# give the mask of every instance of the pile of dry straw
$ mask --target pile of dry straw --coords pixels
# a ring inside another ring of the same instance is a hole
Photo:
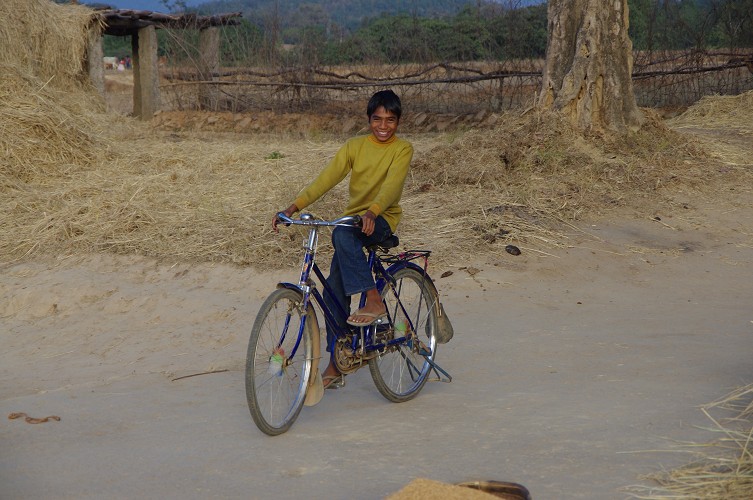
[[[753,384],[736,390],[720,400],[705,407],[703,411],[713,424],[709,430],[719,437],[714,441],[706,445],[692,444],[684,446],[683,450],[696,456],[696,460],[681,468],[653,474],[647,477],[659,485],[658,487],[635,486],[628,489],[634,497],[649,500],[665,500],[682,498],[699,499],[749,500],[753,491]],[[722,412],[732,416],[724,419],[715,418],[712,413]]]
[[[726,165],[750,168],[753,164],[750,152],[751,139],[753,135],[753,90],[741,95],[735,96],[721,96],[705,97],[681,115],[670,121],[672,127],[693,133],[694,131],[701,132],[703,146],[712,152],[712,156]]]
[[[287,206],[294,196],[330,159],[343,139],[307,141],[269,133],[249,136],[203,136],[162,131],[124,117],[105,114],[102,99],[90,87],[83,71],[87,41],[98,25],[87,8],[34,0],[14,5],[0,4],[0,70],[4,76],[0,84],[0,180],[3,192],[0,210],[0,264],[40,255],[56,256],[90,252],[134,253],[168,259],[214,261],[260,266],[292,266],[299,252],[299,236],[289,229],[280,237],[270,231],[272,213]],[[667,193],[681,202],[717,173],[699,160],[705,155],[691,140],[674,134],[653,118],[645,130],[628,138],[582,137],[555,117],[532,114],[508,117],[498,130],[439,136],[409,136],[417,151],[403,200],[406,216],[400,232],[406,246],[433,249],[439,260],[456,261],[472,255],[499,252],[510,241],[533,252],[564,244],[572,222],[619,206],[655,203]],[[310,208],[324,218],[337,215],[343,207],[345,190],[340,187]]]

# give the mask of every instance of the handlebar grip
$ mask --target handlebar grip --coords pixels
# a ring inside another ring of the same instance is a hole
[[[276,215],[277,220],[284,223],[285,226],[287,227],[291,225],[291,219],[283,212],[278,212]]]

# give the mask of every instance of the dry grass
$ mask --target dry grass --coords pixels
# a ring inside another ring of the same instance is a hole
[[[749,500],[753,491],[753,401],[753,384],[735,391],[702,409],[713,425],[709,430],[719,437],[713,442],[706,444],[690,444],[683,448],[697,457],[693,462],[676,469],[652,474],[644,478],[659,485],[654,487],[644,486],[635,486],[628,489],[633,497],[648,500],[691,499],[704,499]],[[723,420],[715,418],[711,415],[715,410],[725,412],[734,416]]]
[[[654,119],[639,133],[626,137],[583,137],[556,115],[531,113],[525,116],[507,115],[503,125],[492,131],[470,131],[450,143],[436,147],[416,159],[413,167],[415,178],[424,180],[412,183],[407,204],[420,211],[433,198],[442,198],[441,213],[462,229],[453,235],[452,247],[498,251],[500,245],[513,241],[537,248],[558,246],[566,242],[564,234],[572,223],[586,217],[599,216],[617,207],[640,205],[647,198],[658,199],[683,192],[688,197],[700,190],[715,174],[714,170],[701,168],[706,155],[693,140],[673,132]]]
[[[207,260],[268,267],[292,265],[299,251],[299,237],[289,230],[276,237],[269,230],[271,215],[288,204],[292,198],[332,156],[341,143],[339,139],[308,141],[269,134],[252,136],[180,134],[151,130],[126,118],[75,114],[68,118],[69,129],[42,125],[65,121],[68,110],[52,101],[44,101],[45,112],[38,117],[44,141],[33,134],[16,135],[13,144],[3,144],[14,160],[1,168],[4,195],[0,220],[7,229],[0,238],[0,254],[5,262],[37,254],[56,255],[97,251],[140,254],[179,260]],[[660,153],[625,154],[632,144],[598,139],[588,141],[536,117],[517,118],[516,128],[510,125],[516,117],[509,117],[508,125],[491,133],[470,132],[453,139],[443,135],[412,137],[417,149],[415,164],[404,194],[405,219],[400,233],[408,246],[432,248],[440,261],[461,260],[469,256],[497,252],[510,242],[538,252],[566,243],[565,233],[572,221],[628,203],[637,196],[654,196],[666,189],[695,189],[709,174],[698,168],[670,162],[670,158],[700,155],[689,142],[668,146]],[[344,206],[345,188],[339,187],[311,208],[318,216],[336,216]],[[19,131],[21,118],[9,116],[4,125]],[[633,141],[654,141],[656,134],[644,134]],[[36,140],[43,151],[32,151]],[[22,120],[36,116],[27,112]]]
[[[728,166],[749,168],[753,166],[753,156],[750,151],[753,143],[753,90],[737,96],[716,96],[703,98],[698,103],[681,115],[669,122],[672,127],[692,134],[696,134],[705,148],[712,152],[712,156]]]
[[[753,134],[753,91],[749,91],[740,95],[734,96],[709,96],[705,97],[681,115],[671,121],[672,125],[677,127],[690,126],[702,126],[710,128],[741,128]]]
[[[4,191],[0,207],[0,264],[40,255],[58,256],[84,252],[131,253],[184,261],[217,261],[264,267],[293,265],[299,253],[299,237],[291,229],[276,237],[270,230],[270,219],[325,165],[342,142],[342,137],[321,135],[307,140],[289,134],[259,133],[248,135],[170,132],[104,112],[102,101],[84,81],[81,62],[92,14],[89,10],[34,0],[3,13],[19,24],[25,15],[40,21],[30,36],[36,41],[46,32],[53,42],[26,44],[16,25],[8,27],[0,15],[0,35],[6,49],[2,65],[4,78],[0,84],[0,185]],[[505,115],[496,129],[452,134],[426,134],[407,137],[416,145],[416,155],[403,200],[406,216],[400,232],[406,246],[432,248],[440,261],[454,261],[500,252],[508,242],[539,253],[568,242],[565,235],[577,220],[602,214],[616,207],[639,206],[649,200],[691,197],[711,185],[719,174],[693,139],[673,133],[649,112],[649,124],[639,133],[623,138],[581,136],[554,115]],[[345,188],[341,186],[311,208],[322,217],[336,216],[344,206]],[[46,18],[66,19],[67,30]],[[50,47],[61,47],[57,56]]]

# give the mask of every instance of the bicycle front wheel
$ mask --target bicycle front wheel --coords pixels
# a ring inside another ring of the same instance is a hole
[[[393,402],[403,402],[414,398],[425,384],[431,370],[429,360],[433,361],[436,354],[437,297],[435,289],[429,277],[414,269],[404,267],[393,274],[393,283],[385,285],[382,294],[392,321],[390,328],[395,338],[406,335],[411,339],[395,346],[369,361],[370,374],[379,392],[387,399]]]
[[[262,305],[252,328],[248,347],[246,365],[246,392],[249,409],[253,419],[260,430],[269,435],[278,435],[287,431],[298,417],[304,402],[307,385],[312,366],[311,322],[304,321],[303,298],[299,291],[288,289],[278,289],[270,295]]]

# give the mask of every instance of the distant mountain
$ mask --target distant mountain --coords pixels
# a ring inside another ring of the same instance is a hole
[[[273,8],[276,2],[280,13],[294,12],[302,5],[309,8],[312,4],[322,6],[325,12],[330,12],[333,18],[347,17],[351,24],[355,19],[377,15],[384,13],[391,14],[402,12],[408,12],[428,17],[439,15],[452,15],[465,5],[476,5],[478,0],[397,0],[380,2],[359,0],[344,1],[340,0],[290,0],[283,2],[272,0],[184,0],[183,3],[190,8],[198,8],[206,12],[221,13],[241,11],[250,13]],[[174,0],[112,0],[86,0],[82,3],[108,5],[114,8],[166,12],[173,12],[179,3]],[[507,6],[522,7],[544,3],[547,0],[492,0],[488,2]]]
[[[152,11],[167,13],[172,11],[173,9],[168,8],[162,1],[158,0],[97,0],[96,2],[92,1],[85,1],[81,3],[90,4],[103,4],[118,9],[126,9]],[[186,0],[185,3],[187,7],[197,7],[207,0]],[[170,6],[175,5],[175,2],[168,0],[167,4]]]
[[[352,30],[358,28],[365,20],[377,18],[382,15],[391,15],[406,14],[422,18],[436,18],[456,16],[464,7],[495,4],[505,8],[520,8],[545,3],[547,0],[393,0],[387,1],[365,0],[206,0],[196,8],[200,14],[214,14],[241,11],[244,18],[255,24],[267,24],[270,19],[276,19],[283,28],[319,25],[329,26],[330,21]]]

